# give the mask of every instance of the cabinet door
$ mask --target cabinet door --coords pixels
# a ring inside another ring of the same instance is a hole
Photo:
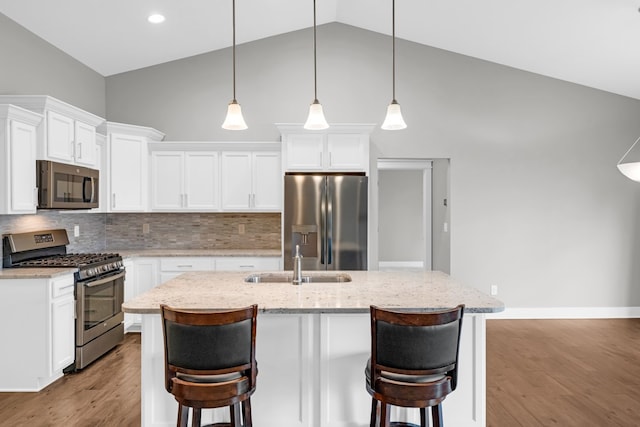
[[[354,171],[366,171],[368,160],[368,144],[367,137],[360,134],[329,134],[327,137],[327,147],[328,155],[327,170]]]
[[[53,373],[61,370],[75,361],[75,302],[73,294],[69,294],[52,300],[51,307],[51,320],[52,352],[51,368]]]
[[[159,261],[155,258],[139,258],[134,261],[134,268],[133,273],[126,280],[131,282],[132,293],[130,294],[132,298],[149,290],[160,284],[159,279]],[[131,314],[129,317],[129,323],[138,326],[141,324],[141,314]]]
[[[281,195],[283,191],[283,183],[280,154],[276,152],[257,152],[253,154],[252,185],[253,192],[252,199],[252,207],[257,210],[279,210],[282,208],[281,203]]]
[[[74,130],[75,132],[75,163],[90,167],[96,167],[96,131],[95,127],[81,122],[76,121]]]
[[[184,165],[184,152],[153,152],[151,158],[151,208],[155,210],[179,210],[184,207],[184,194],[183,187]]]
[[[324,135],[320,134],[291,134],[286,137],[286,159],[285,169],[289,171],[319,171],[323,170],[324,162]]]
[[[110,205],[110,211],[115,212],[127,211],[132,212],[142,212],[146,211],[147,191],[147,147],[146,140],[140,137],[117,134],[110,134],[110,190],[111,196],[109,201]]]
[[[184,162],[185,166],[184,185],[184,208],[191,210],[214,210],[219,209],[220,205],[219,197],[220,175],[219,158],[217,152],[186,152]]]
[[[10,204],[7,213],[35,213],[37,201],[35,163],[36,157],[35,153],[36,147],[36,128],[34,126],[11,120],[10,122],[9,163],[7,166],[10,172],[9,179]]]
[[[47,114],[46,154],[49,159],[63,161],[68,163],[73,161],[74,149],[74,120],[50,110]]]
[[[226,210],[246,210],[250,208],[252,203],[252,180],[251,176],[252,160],[250,152],[222,152],[222,208]]]

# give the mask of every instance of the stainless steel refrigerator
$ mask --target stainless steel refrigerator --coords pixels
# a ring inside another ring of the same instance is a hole
[[[300,249],[302,270],[367,270],[368,178],[359,174],[299,174],[287,173],[284,180],[284,270],[292,270],[296,244]]]

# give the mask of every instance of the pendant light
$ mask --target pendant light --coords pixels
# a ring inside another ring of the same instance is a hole
[[[314,13],[313,14],[313,32],[314,54],[314,99],[312,104],[310,105],[308,118],[304,125],[304,129],[313,130],[320,130],[330,128],[324,116],[322,106],[317,98],[317,68],[316,35],[316,0],[313,0]]]
[[[633,159],[630,159],[625,162],[623,162],[625,159],[633,149],[640,139],[639,137],[626,153],[625,153],[618,163],[617,166],[620,172],[630,179],[635,181],[640,182],[640,153],[634,153]]]
[[[407,126],[402,116],[400,106],[396,100],[395,93],[395,0],[392,0],[392,100],[388,107],[386,116],[381,128],[387,130],[394,130],[405,129]]]
[[[232,0],[232,16],[233,22],[232,26],[233,30],[232,58],[233,64],[233,99],[229,104],[227,114],[224,122],[222,125],[222,129],[233,130],[244,130],[248,128],[243,118],[240,105],[236,99],[236,88],[235,55],[236,46],[235,27],[235,0]]]

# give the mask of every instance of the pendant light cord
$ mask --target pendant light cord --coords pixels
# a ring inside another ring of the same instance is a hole
[[[392,0],[392,103],[396,103],[395,90],[395,0]]]
[[[233,103],[237,103],[236,98],[236,66],[235,61],[236,40],[236,36],[235,21],[236,23],[235,14],[235,0],[232,0],[232,34],[233,32],[232,41],[232,59],[233,67],[232,65],[233,73]]]
[[[316,40],[316,0],[313,0],[314,9],[313,18],[313,31],[314,53],[314,103],[318,103],[317,96],[317,63]]]

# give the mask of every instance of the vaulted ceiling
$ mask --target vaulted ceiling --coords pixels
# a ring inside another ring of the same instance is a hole
[[[400,38],[540,74],[635,98],[640,100],[640,0],[396,0],[396,35]],[[0,12],[99,73],[107,76],[231,46],[231,0],[0,0]],[[243,43],[313,26],[313,0],[236,0],[237,43]],[[317,0],[318,24],[338,22],[385,34],[391,34],[391,0]],[[163,24],[149,24],[146,19],[154,11],[167,16]]]

